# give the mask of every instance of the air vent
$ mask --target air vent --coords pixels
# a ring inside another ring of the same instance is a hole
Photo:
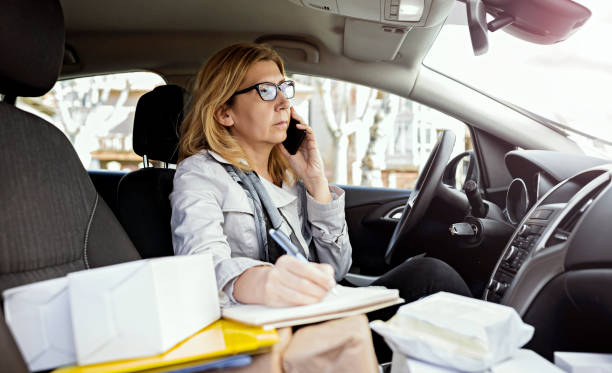
[[[608,186],[609,181],[598,186],[584,197],[571,210],[563,219],[549,239],[546,245],[548,247],[567,241],[580,219],[588,209],[603,189]]]

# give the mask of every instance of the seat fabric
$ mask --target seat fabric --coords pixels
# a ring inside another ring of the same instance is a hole
[[[7,104],[0,103],[0,148],[2,152],[0,159],[0,197],[3,202],[3,210],[0,221],[3,228],[0,234],[0,290],[23,284],[62,276],[72,271],[135,260],[140,257],[126,234],[106,204],[99,196],[68,139],[53,125],[33,115]]]

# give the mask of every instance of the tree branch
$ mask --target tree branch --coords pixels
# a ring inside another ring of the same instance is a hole
[[[332,106],[331,85],[330,80],[322,78],[317,78],[315,82],[321,98],[323,106],[323,116],[328,129],[334,138],[338,139],[341,135],[338,122],[336,120],[334,111]]]
[[[57,104],[59,109],[60,117],[60,123],[64,131],[68,137],[72,140],[74,140],[74,138],[79,132],[79,126],[77,122],[73,119],[69,109],[69,105],[66,99],[66,94],[63,85],[66,84],[62,82],[58,82],[55,87],[55,95]]]

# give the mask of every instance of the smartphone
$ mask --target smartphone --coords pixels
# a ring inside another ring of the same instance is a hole
[[[292,117],[290,120],[289,125],[287,131],[287,136],[285,141],[283,141],[283,145],[290,154],[292,155],[296,154],[299,148],[306,136],[306,130],[298,129],[296,125],[299,123],[297,120]]]

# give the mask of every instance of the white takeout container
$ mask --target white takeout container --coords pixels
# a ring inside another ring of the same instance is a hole
[[[549,373],[563,373],[563,371],[541,356],[530,350],[524,349],[518,349],[511,357],[496,364],[481,373],[518,373],[526,372]],[[394,353],[392,362],[391,373],[462,373],[459,370],[438,366],[425,362],[409,358],[398,353]]]
[[[61,365],[74,364],[76,360],[72,329],[67,285],[69,280],[65,277],[43,281],[8,289],[3,292],[5,320],[28,366],[29,370],[34,371],[51,369]]]
[[[573,373],[589,373],[612,372],[612,354],[596,353],[563,352],[554,352],[554,361],[556,365],[566,372]]]
[[[167,257],[143,260],[76,272],[68,275],[70,302],[77,360],[80,365],[155,355],[166,351],[181,341],[219,318],[220,311],[215,274],[210,253],[198,255]]]

